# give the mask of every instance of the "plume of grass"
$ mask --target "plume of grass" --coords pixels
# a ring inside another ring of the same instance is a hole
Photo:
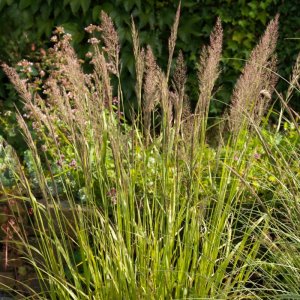
[[[21,97],[25,102],[26,103],[30,103],[32,98],[32,96],[26,84],[26,80],[22,80],[18,75],[15,69],[11,67],[4,63],[2,63],[1,66],[4,72],[13,84],[16,90],[20,95]]]
[[[143,79],[145,64],[145,52],[143,48],[141,50],[140,45],[140,43],[138,33],[135,26],[133,18],[132,19],[132,31],[133,51],[135,60],[136,78],[136,84],[135,88],[137,99],[139,111],[141,111],[142,95],[142,91]]]
[[[96,51],[95,56],[92,61],[92,63],[95,67],[94,72],[94,77],[97,83],[99,83],[96,87],[97,94],[98,98],[100,96],[103,102],[108,104],[108,109],[112,112],[113,99],[112,88],[110,80],[109,72],[104,55],[100,52],[98,47],[96,46],[95,53]]]
[[[118,34],[115,28],[111,18],[103,11],[101,11],[101,22],[100,29],[102,33],[102,38],[104,42],[105,46],[103,49],[106,53],[108,57],[108,63],[107,65],[112,73],[117,76],[118,82],[118,113],[120,119],[120,112],[121,104],[123,104],[123,96],[121,84],[120,73],[120,58],[119,60],[120,44]]]
[[[210,102],[212,95],[213,89],[215,82],[219,75],[219,64],[221,57],[222,48],[223,32],[221,24],[221,20],[218,18],[215,26],[210,36],[210,46],[204,47],[201,53],[199,67],[198,75],[199,87],[199,96],[195,111],[195,138],[202,140],[203,144],[205,142],[203,139],[206,134],[207,121],[209,109]]]
[[[114,68],[116,73],[119,73],[119,59],[120,45],[119,38],[117,32],[114,27],[114,25],[110,17],[103,11],[101,11],[101,22],[100,29],[102,33],[102,38],[104,42],[105,46],[103,49],[107,54],[108,56],[108,61],[113,64],[113,68]]]
[[[172,61],[176,43],[178,27],[179,25],[180,15],[181,5],[181,1],[179,1],[179,2],[175,18],[174,23],[171,30],[171,34],[168,41],[168,47],[169,53],[167,69],[166,76],[167,81],[168,81],[172,64]]]
[[[242,73],[236,84],[233,92],[232,101],[229,117],[229,124],[232,132],[238,133],[241,129],[241,128],[248,127],[246,119],[249,118],[254,120],[256,124],[259,124],[270,102],[271,98],[277,79],[275,72],[276,68],[276,58],[274,55],[278,34],[278,22],[279,16],[277,15],[269,24],[263,36],[258,44],[251,53]]]
[[[210,37],[210,45],[203,48],[200,58],[200,63],[198,72],[199,90],[199,95],[194,114],[188,117],[184,125],[185,129],[188,133],[185,135],[190,137],[187,150],[190,167],[190,175],[191,179],[189,183],[193,183],[194,172],[194,168],[197,169],[198,160],[197,155],[202,155],[198,148],[205,148],[206,131],[209,106],[212,95],[213,88],[216,80],[219,74],[219,62],[221,57],[223,33],[221,25],[221,20],[218,18]]]
[[[186,75],[187,69],[185,64],[183,55],[182,51],[180,51],[177,59],[173,77],[174,95],[173,97],[174,115],[175,136],[177,137],[179,136],[179,132],[181,128],[182,123],[184,106],[185,96],[185,91]]]
[[[160,77],[161,71],[156,62],[154,55],[150,46],[147,46],[145,57],[145,73],[144,90],[143,113],[143,118],[144,132],[146,140],[146,144],[148,144],[151,137],[150,135],[151,119],[151,114],[154,109],[156,104],[159,102],[160,96]]]

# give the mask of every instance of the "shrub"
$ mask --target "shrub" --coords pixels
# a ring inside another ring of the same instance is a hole
[[[122,49],[111,19],[103,12],[101,26],[90,25],[85,29],[93,35],[89,40],[93,48],[92,58],[93,72],[85,74],[70,42],[71,37],[59,26],[54,33],[55,46],[48,52],[50,64],[48,75],[40,93],[35,84],[20,79],[15,69],[3,64],[3,68],[22,98],[30,119],[28,122],[19,112],[17,120],[28,146],[28,166],[24,169],[15,155],[15,184],[32,207],[34,215],[33,231],[41,242],[36,247],[28,243],[26,233],[19,234],[22,244],[27,246],[25,256],[35,269],[43,289],[37,297],[56,299],[112,299],[217,298],[230,299],[292,297],[300,293],[294,285],[298,278],[297,241],[298,208],[299,180],[298,170],[291,159],[299,159],[299,130],[296,114],[287,106],[283,105],[290,116],[285,133],[269,126],[267,117],[276,112],[271,109],[265,117],[274,88],[275,66],[273,56],[277,36],[278,18],[272,20],[258,45],[253,51],[235,88],[230,108],[216,131],[220,137],[215,148],[208,144],[208,111],[215,82],[219,74],[223,32],[219,19],[210,37],[210,44],[203,49],[199,62],[199,99],[194,112],[190,107],[185,88],[186,70],[183,54],[179,54],[175,69],[171,68],[180,11],[179,6],[168,44],[169,56],[165,73],[159,66],[149,45],[146,49],[141,46],[136,28],[132,22],[132,33],[137,77],[135,87],[138,103],[137,110],[132,110],[130,123],[122,114],[124,98],[119,55]],[[281,212],[290,216],[289,221],[279,218]],[[283,262],[285,250],[288,254],[288,261]],[[70,215],[65,214],[64,206],[69,207]],[[99,38],[105,46],[98,47]]]

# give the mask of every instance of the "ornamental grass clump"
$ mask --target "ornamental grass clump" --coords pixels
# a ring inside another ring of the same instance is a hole
[[[105,12],[101,14],[102,24],[87,26],[93,51],[88,53],[94,71],[86,75],[67,35],[59,27],[54,33],[54,45],[47,55],[49,66],[41,87],[21,80],[13,68],[3,65],[4,70],[23,99],[29,120],[18,113],[18,122],[28,146],[26,154],[27,166],[23,167],[18,157],[14,157],[15,188],[20,192],[19,200],[31,206],[33,214],[30,233],[24,229],[14,243],[25,245],[21,257],[34,268],[42,291],[31,291],[31,296],[41,299],[164,299],[174,298],[225,299],[272,298],[297,295],[297,288],[289,289],[299,279],[298,262],[293,252],[297,253],[297,233],[291,234],[297,224],[299,181],[298,169],[293,165],[289,166],[290,153],[298,159],[299,134],[295,129],[291,135],[278,132],[276,136],[260,123],[275,85],[273,52],[276,44],[278,16],[271,22],[264,36],[252,54],[235,88],[228,121],[231,131],[216,150],[208,144],[207,131],[209,106],[214,90],[215,81],[219,75],[223,33],[219,18],[210,37],[210,45],[204,48],[200,57],[199,78],[199,99],[193,112],[186,91],[187,70],[183,55],[180,50],[173,69],[173,59],[180,12],[179,6],[169,41],[169,56],[166,71],[159,67],[150,46],[141,46],[133,20],[132,23],[133,51],[135,57],[137,109],[129,123],[121,113],[121,109],[127,102],[123,98],[121,82],[120,42],[111,20]],[[289,213],[290,220],[277,219],[282,207]],[[283,254],[289,250],[288,262],[283,267]],[[296,129],[297,116],[291,111]],[[3,186],[3,193],[8,197],[10,192]],[[262,95],[267,98],[264,103],[258,102]],[[35,245],[30,242],[30,234],[35,238]],[[288,276],[284,279],[279,277],[282,271]],[[245,139],[245,129],[252,128]],[[295,210],[289,212],[290,203]]]

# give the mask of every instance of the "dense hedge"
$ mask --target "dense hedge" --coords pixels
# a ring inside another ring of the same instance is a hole
[[[133,58],[131,49],[130,16],[133,16],[139,30],[142,44],[151,44],[162,65],[166,60],[167,40],[178,2],[171,0],[121,0],[107,1],[75,0],[2,0],[0,4],[0,44],[1,50],[0,59],[13,63],[25,57],[31,57],[38,54],[40,48],[49,46],[48,41],[55,26],[63,25],[68,32],[72,33],[75,47],[79,54],[83,57],[87,47],[85,42],[87,37],[84,31],[84,27],[91,23],[98,23],[100,11],[105,10],[115,21],[122,43],[123,67],[126,78],[126,86],[130,86],[128,79],[134,76]],[[183,0],[177,47],[183,49],[190,69],[195,68],[201,46],[206,42],[217,16],[222,18],[224,29],[223,71],[226,75],[221,77],[219,84],[222,86],[216,97],[221,101],[229,102],[230,90],[245,59],[250,50],[254,46],[269,20],[278,12],[280,13],[280,30],[281,34],[278,48],[279,68],[282,75],[287,76],[298,52],[300,51],[300,42],[294,38],[300,38],[300,18],[296,18],[300,7],[299,0],[265,0],[261,1],[253,0]],[[10,90],[1,85],[0,94],[4,108],[10,108],[16,99]],[[219,101],[212,102],[211,113],[218,113],[222,107]],[[196,98],[197,89],[196,78],[190,84],[190,94]],[[127,99],[133,99],[132,89],[125,87]],[[0,79],[3,83],[6,80],[1,72]]]

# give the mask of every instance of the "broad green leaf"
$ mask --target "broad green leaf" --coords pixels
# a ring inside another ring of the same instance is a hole
[[[40,8],[41,4],[40,5],[40,1],[35,1],[31,4],[30,9],[30,11],[32,15],[35,15]]]
[[[102,8],[102,10],[106,12],[106,13],[110,15],[109,16],[113,18],[115,15],[119,15],[120,13],[118,9],[117,11],[117,8],[111,3],[105,3],[101,6]]]
[[[77,13],[80,7],[80,3],[79,1],[81,0],[72,0],[70,3],[71,10],[74,16],[78,14]]]
[[[135,3],[133,1],[127,0],[128,1],[124,1],[124,7],[126,12],[130,12],[130,11],[133,7]]]
[[[1,11],[5,6],[6,4],[5,0],[0,0],[0,13]]]
[[[33,0],[21,0],[19,4],[20,11],[21,10],[25,10],[24,9],[31,5],[32,1]]]
[[[263,25],[264,24],[265,26],[267,19],[267,13],[264,11],[262,11],[257,14],[257,19],[261,21]]]
[[[91,1],[92,0],[80,0],[81,7],[83,11],[84,15],[86,14],[90,7]]]
[[[135,5],[140,11],[141,9],[141,0],[135,0]]]
[[[41,8],[40,11],[43,21],[44,20],[50,21],[49,19],[51,12],[51,10],[50,10],[48,5],[45,3],[44,3]]]
[[[101,6],[99,5],[97,5],[93,8],[92,13],[92,18],[94,22],[97,21],[99,21],[100,14],[101,10]]]
[[[83,30],[80,29],[80,25],[76,23],[64,23],[60,25],[66,30],[64,31],[71,34],[72,36],[72,41],[76,42],[80,42],[83,38],[84,34]]]
[[[257,10],[259,3],[256,1],[252,1],[248,3],[248,6],[253,10]]]
[[[61,12],[61,8],[58,6],[54,8],[54,18],[57,18],[59,16]]]
[[[233,42],[234,41],[238,41],[237,42],[241,43],[241,42],[244,38],[244,34],[240,32],[235,32],[232,37]]]
[[[238,23],[240,26],[244,28],[248,26],[248,24],[247,20],[243,19],[241,20],[239,20]]]

